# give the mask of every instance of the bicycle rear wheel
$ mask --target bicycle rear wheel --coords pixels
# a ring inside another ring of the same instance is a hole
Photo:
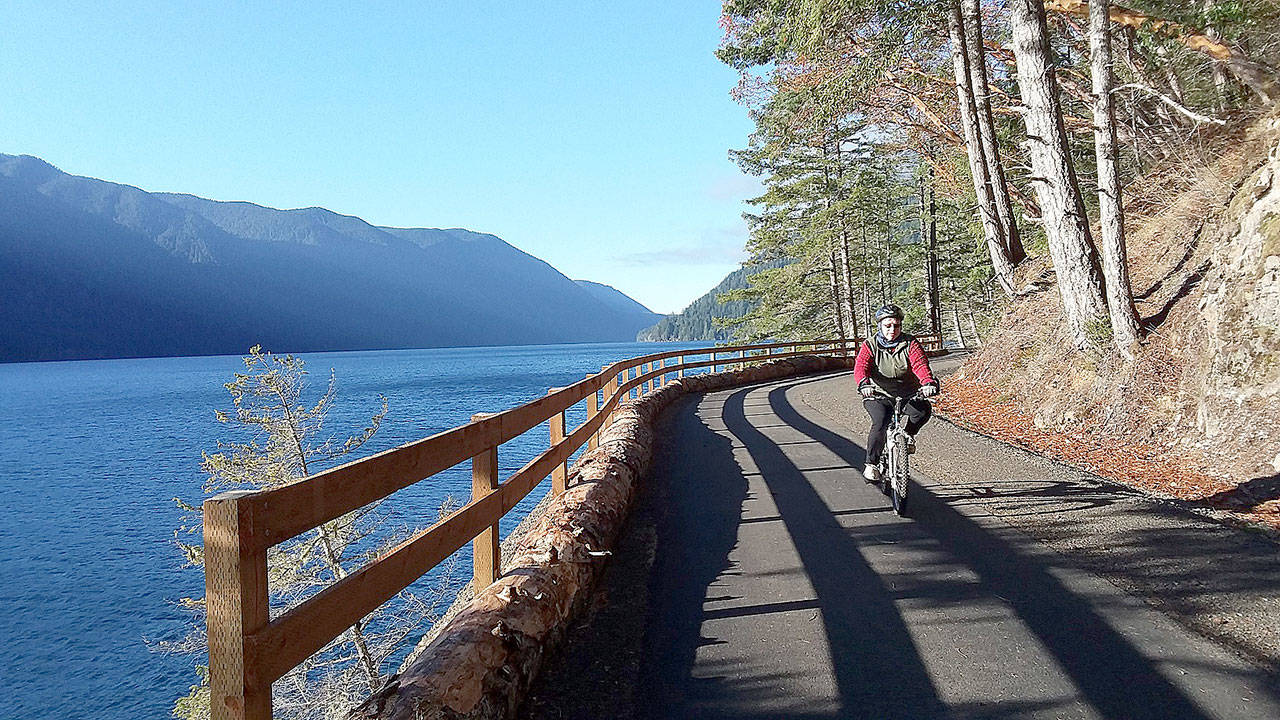
[[[907,448],[907,438],[905,433],[894,433],[890,455],[891,460],[889,472],[886,478],[886,483],[895,513],[900,516],[905,516],[907,511],[907,505],[909,478],[909,464]]]

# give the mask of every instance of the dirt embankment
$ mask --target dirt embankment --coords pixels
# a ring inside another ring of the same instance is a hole
[[[1131,363],[1114,354],[1083,355],[1074,351],[1061,329],[1061,309],[1047,256],[1028,261],[1020,271],[1022,283],[1036,283],[1037,290],[1010,303],[979,351],[950,382],[939,409],[957,422],[1161,496],[1174,497],[1280,528],[1280,111],[1249,120],[1179,150],[1178,156],[1126,189],[1128,248],[1135,300],[1147,334]]]

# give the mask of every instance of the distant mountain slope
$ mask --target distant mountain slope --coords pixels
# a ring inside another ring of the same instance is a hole
[[[278,210],[243,202],[219,202],[188,195],[146,192],[134,187],[65,174],[36,157],[0,155],[0,331],[4,338],[0,361],[239,353],[256,343],[276,351],[300,351],[631,340],[652,319],[604,300],[539,260],[490,235],[459,229],[385,228],[320,208]]]
[[[586,280],[573,281],[604,304],[629,317],[634,317],[637,321],[641,321],[646,325],[653,323],[663,317],[660,313],[656,313],[637,301],[611,286]]]
[[[666,316],[656,324],[641,331],[637,336],[638,341],[727,341],[733,339],[732,333],[715,325],[715,318],[738,318],[747,314],[753,307],[753,303],[744,301],[734,301],[722,304],[718,302],[718,296],[728,291],[749,286],[749,276],[766,268],[782,266],[780,261],[766,264],[744,267],[732,272],[711,290],[693,302],[680,313]]]

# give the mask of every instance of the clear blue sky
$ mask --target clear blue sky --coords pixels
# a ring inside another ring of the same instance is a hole
[[[493,233],[573,276],[612,284],[659,312],[677,311],[711,287],[741,260],[745,232],[741,201],[757,189],[727,158],[727,149],[744,145],[751,127],[745,111],[728,97],[736,76],[712,56],[720,37],[718,2],[279,2],[74,2],[7,0],[0,4],[0,73],[7,100],[0,104],[0,152],[37,155],[66,171],[160,191],[181,191],[221,200],[246,200],[278,208],[321,206],[383,225],[468,228]]]

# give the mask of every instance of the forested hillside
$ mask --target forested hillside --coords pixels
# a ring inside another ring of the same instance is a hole
[[[745,267],[732,272],[713,288],[679,313],[666,316],[654,325],[641,331],[637,337],[637,341],[705,341],[726,342],[736,339],[732,326],[751,311],[757,303],[750,299],[733,299],[732,291],[740,291],[750,286],[749,278],[757,273],[781,267],[786,262],[779,260]]]
[[[1280,248],[1273,211],[1280,59],[1280,7],[1265,0],[1182,2],[1147,0],[1126,5],[1080,0],[955,0],[895,3],[820,0],[726,1],[721,59],[741,72],[736,95],[751,111],[756,130],[734,157],[766,187],[751,203],[749,252],[754,260],[794,259],[780,271],[757,274],[740,296],[758,300],[740,326],[745,338],[847,336],[865,334],[873,308],[889,300],[906,307],[911,329],[943,331],[953,343],[984,346],[952,385],[947,402],[952,413],[1019,442],[1043,435],[1046,449],[1065,436],[1115,450],[1086,461],[1059,446],[1058,455],[1106,470],[1121,479],[1169,493],[1264,513],[1280,496],[1280,361]],[[1126,477],[1119,449],[1146,470]],[[995,427],[1025,417],[1027,427]]]
[[[5,337],[0,362],[239,353],[258,343],[283,352],[629,340],[658,316],[609,286],[576,283],[546,263],[492,235],[461,229],[380,227],[321,208],[280,210],[243,202],[218,202],[189,195],[146,192],[131,186],[66,174],[36,157],[0,155],[0,332]]]

